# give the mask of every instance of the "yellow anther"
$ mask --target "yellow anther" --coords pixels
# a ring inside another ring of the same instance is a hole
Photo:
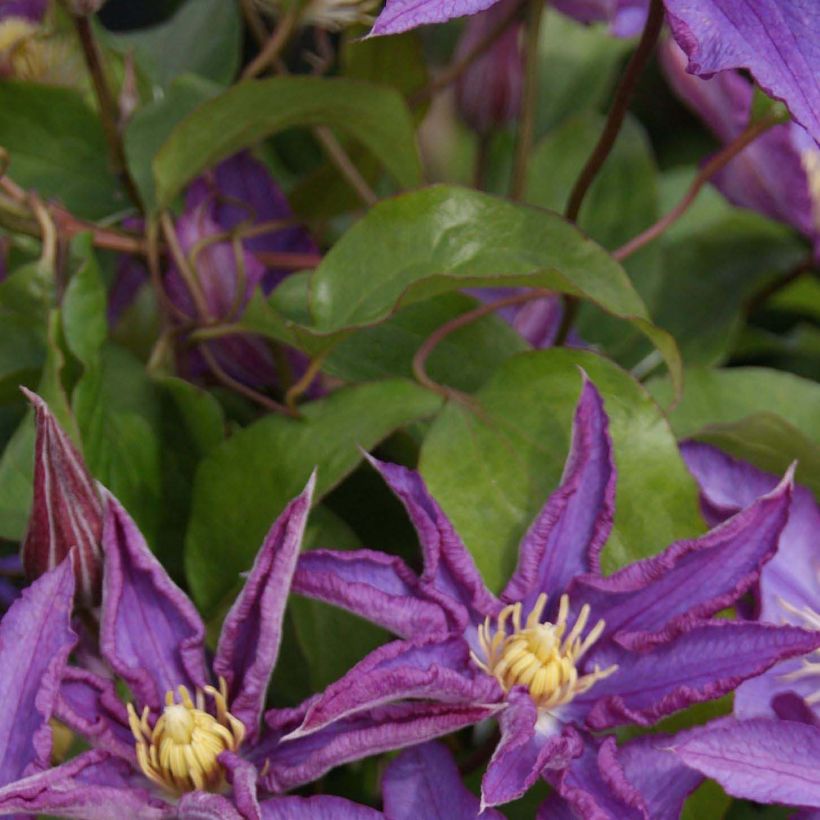
[[[496,629],[492,631],[490,617],[477,629],[483,658],[472,652],[472,658],[479,667],[495,677],[506,692],[518,685],[527,687],[533,700],[539,708],[549,709],[568,703],[577,695],[590,689],[596,682],[609,676],[617,670],[617,664],[602,670],[596,666],[593,671],[579,676],[576,665],[602,633],[606,623],[600,619],[582,641],[581,636],[589,621],[590,607],[584,604],[569,634],[564,637],[568,625],[569,605],[568,595],[561,595],[556,623],[540,622],[548,597],[541,593],[521,628],[521,602],[505,607],[498,615]],[[508,633],[508,623],[511,619],[512,630]]]
[[[150,710],[146,706],[139,718],[132,704],[127,707],[130,727],[136,741],[136,753],[140,767],[148,778],[163,788],[175,794],[196,790],[218,791],[225,783],[224,771],[218,760],[219,755],[226,750],[236,751],[244,739],[245,727],[227,708],[227,685],[221,678],[219,691],[209,686],[204,691],[196,690],[194,700],[186,687],[178,687],[179,703],[173,691],[166,692],[165,707],[152,728],[149,722]],[[216,717],[205,709],[205,693],[212,697]]]

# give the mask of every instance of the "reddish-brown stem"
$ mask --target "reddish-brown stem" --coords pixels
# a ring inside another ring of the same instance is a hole
[[[100,117],[108,147],[112,165],[132,201],[140,210],[144,210],[140,194],[136,185],[128,170],[124,147],[118,123],[119,119],[118,107],[107,82],[101,53],[95,37],[89,16],[71,15],[80,43],[87,69],[91,78],[100,111]]]
[[[603,130],[593,151],[581,172],[571,192],[565,212],[566,217],[573,222],[577,220],[583,200],[593,181],[606,160],[615,142],[624,120],[637,82],[650,57],[662,27],[664,11],[661,0],[652,0],[646,24],[637,47],[630,60],[618,87]]]
[[[294,4],[291,8],[287,10],[281,18],[272,34],[256,56],[246,67],[242,74],[242,80],[249,80],[262,74],[274,64],[289,40],[298,20],[298,4]]]
[[[472,310],[453,318],[436,329],[424,342],[419,348],[413,358],[412,369],[416,379],[427,388],[446,397],[463,396],[460,392],[434,381],[426,371],[426,364],[430,356],[438,345],[448,336],[454,332],[504,307],[523,304],[530,301],[550,295],[548,291],[537,289],[504,297],[492,302],[486,303]]]
[[[704,165],[696,177],[686,194],[672,210],[654,224],[619,248],[611,253],[619,263],[661,235],[687,211],[706,182],[759,136],[778,122],[772,119],[762,119],[750,124],[734,141],[727,145]]]

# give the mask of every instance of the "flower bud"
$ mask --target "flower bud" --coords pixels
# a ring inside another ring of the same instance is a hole
[[[522,99],[524,65],[520,39],[521,27],[519,23],[512,23],[494,42],[488,49],[471,63],[456,83],[456,98],[459,114],[473,130],[482,135],[515,119],[519,113]],[[457,62],[463,59],[510,14],[510,0],[503,0],[487,10],[470,18],[455,51],[455,58]]]
[[[72,548],[76,548],[75,566],[78,600],[88,607],[98,603],[101,589],[102,559],[100,543],[103,521],[103,507],[96,485],[79,453],[42,398],[30,391],[22,389],[35,409],[36,431],[33,501],[28,530],[22,546],[22,561],[26,576],[31,581],[60,564]]]

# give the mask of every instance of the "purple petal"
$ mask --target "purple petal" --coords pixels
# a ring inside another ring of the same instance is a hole
[[[686,764],[718,782],[730,795],[765,803],[777,802],[790,805],[820,808],[820,772],[816,764],[820,757],[820,729],[791,721],[757,719],[748,721],[722,721],[717,727],[709,726],[688,733],[683,741],[674,745],[673,750]]]
[[[103,519],[102,503],[96,486],[81,456],[44,401],[37,394],[21,388],[35,409],[36,435],[34,470],[34,494],[28,529],[22,548],[23,565],[28,578],[32,580],[61,563],[71,550],[75,550],[75,567],[78,599],[89,605],[99,602],[102,572],[100,542]]]
[[[338,681],[329,686],[308,709],[303,724],[293,737],[313,732],[334,721],[356,712],[409,698],[418,699],[431,699],[447,703],[487,704],[499,701],[502,692],[494,678],[475,669],[470,659],[468,644],[460,637],[444,641],[433,641],[419,644],[402,641],[397,641],[374,650]]]
[[[298,719],[279,723],[277,713],[269,713],[267,719],[272,731],[268,738],[249,754],[261,769],[266,762],[270,771],[262,778],[266,788],[275,792],[282,792],[313,781],[338,765],[406,746],[413,745],[454,732],[492,717],[499,710],[497,706],[434,704],[423,702],[411,702],[374,709],[340,720],[315,733],[292,740],[280,741],[280,736],[298,724]]]
[[[611,529],[614,513],[616,474],[608,428],[608,421],[600,394],[584,375],[584,383],[574,418],[572,444],[561,485],[550,497],[522,541],[518,566],[502,595],[502,599],[509,602],[523,601],[524,612],[529,611],[540,593],[552,594],[564,591],[573,577],[584,572],[600,573],[599,555]]]
[[[792,694],[804,700],[815,694],[820,686],[820,675],[808,675],[790,680],[790,675],[803,668],[803,658],[794,658],[775,665],[760,676],[743,682],[735,692],[733,712],[738,719],[744,720],[756,717],[776,718],[777,714],[773,705],[774,700],[783,694]]]
[[[429,595],[449,610],[458,621],[457,626],[463,628],[469,622],[478,623],[486,616],[495,614],[499,608],[498,602],[485,586],[471,556],[441,508],[432,497],[418,473],[398,465],[385,463],[368,456],[369,461],[380,473],[390,488],[403,503],[418,534],[424,558],[424,570],[421,580]]]
[[[480,810],[480,800],[464,786],[457,766],[450,752],[441,743],[429,742],[406,750],[387,765],[382,783],[385,816],[391,820],[415,820],[422,817],[426,820],[477,820]],[[503,815],[492,809],[487,809],[481,816],[482,820],[503,820]]]
[[[734,204],[754,210],[767,216],[793,226],[810,238],[819,236],[813,217],[813,205],[803,154],[810,147],[801,145],[800,132],[811,140],[801,127],[791,122],[773,127],[757,139],[710,180]],[[746,78],[733,71],[722,72],[707,80],[686,73],[686,56],[670,38],[660,46],[661,62],[671,86],[677,94],[696,114],[700,116],[723,143],[728,143],[740,135],[749,121],[753,99],[753,86]]]
[[[3,705],[0,715],[0,786],[16,780],[33,766],[48,766],[51,752],[51,730],[48,724],[58,695],[59,683],[69,655],[78,638],[69,625],[74,589],[74,571],[69,557],[59,567],[44,574],[22,593],[0,623],[0,701]]]
[[[757,581],[762,567],[775,553],[779,538],[787,519],[791,498],[792,482],[791,471],[775,489],[723,524],[697,539],[676,542],[659,555],[636,562],[605,578],[590,575],[578,578],[574,586],[576,607],[581,602],[589,604],[594,618],[605,618],[607,635],[623,630],[673,632],[680,624],[711,615],[730,605]]]
[[[135,695],[139,705],[158,709],[162,707],[164,694],[182,685],[192,689],[206,685],[203,643],[204,626],[193,604],[173,582],[148,548],[133,520],[113,496],[108,495],[103,537],[105,565],[100,633],[101,651],[116,673],[122,677]]]
[[[784,102],[796,120],[808,130],[816,141],[820,142],[820,85],[817,80],[820,63],[820,6],[813,0],[664,0],[669,24],[677,41],[689,58],[688,71],[701,76],[731,69],[747,69],[769,95]]]
[[[721,697],[746,679],[760,674],[778,661],[810,651],[820,645],[820,635],[793,627],[743,622],[716,621],[693,627],[660,646],[654,636],[644,640],[638,636],[633,642],[632,651],[624,651],[611,644],[597,651],[593,649],[584,666],[585,672],[597,665],[604,668],[616,663],[619,669],[609,677],[596,683],[589,691],[576,697],[566,708],[568,714],[580,719],[587,708],[586,724],[595,731],[626,722],[648,725],[673,712],[692,704]]]
[[[482,781],[482,806],[496,806],[512,801],[523,795],[547,769],[560,769],[569,765],[572,759],[582,754],[584,746],[583,739],[573,727],[568,725],[562,727],[545,714],[540,721],[536,706],[526,691],[519,687],[512,690],[507,698],[508,706],[500,715],[501,739],[492,757]],[[547,726],[539,725],[546,720]]]
[[[0,7],[0,21],[6,18],[15,17],[26,19],[33,23],[39,23],[43,18],[47,9],[47,0],[5,0]]]
[[[817,550],[817,535],[820,530],[820,508],[807,488],[795,486],[788,521],[781,535],[778,552],[762,571],[760,582],[761,604],[761,619],[779,623],[783,620],[797,624],[803,623],[794,613],[782,607],[783,599],[795,607],[816,609],[820,594],[820,578],[816,572]],[[777,483],[777,477],[761,471],[742,461],[733,458],[710,446],[694,442],[682,444],[681,451],[688,468],[700,485],[702,509],[709,524],[722,522],[763,493],[770,492]]]
[[[178,802],[175,816],[181,820],[246,820],[236,808],[232,801],[222,795],[200,791],[184,793]]]
[[[698,773],[684,767],[669,749],[671,742],[667,735],[653,734],[631,741],[620,748],[617,753],[618,761],[626,778],[641,794],[652,820],[676,820],[680,817],[685,799],[703,781]]]
[[[53,815],[91,820],[109,820],[113,817],[133,817],[148,820],[159,818],[173,817],[177,814],[171,806],[151,796],[148,791],[139,787],[136,777],[128,765],[102,751],[94,750],[79,755],[61,766],[46,770],[9,784],[0,790],[0,814],[19,813]],[[139,781],[146,783],[145,779],[140,776]]]
[[[649,4],[648,0],[554,0],[554,5],[556,9],[578,21],[585,23],[603,22],[609,23],[612,34],[619,37],[630,37],[638,35],[644,27]]]
[[[389,0],[376,21],[369,35],[382,35],[399,33],[426,24],[441,23],[454,18],[475,14],[491,7],[499,0],[456,0],[456,2],[445,3],[440,0]]]
[[[282,621],[291,581],[300,549],[315,484],[315,473],[300,496],[290,502],[271,528],[258,554],[242,591],[235,601],[224,622],[213,664],[214,672],[228,683],[231,712],[246,726],[249,742],[254,742],[258,735],[259,723],[270,678],[276,662],[281,641]]]
[[[560,796],[574,811],[573,815],[594,820],[643,820],[652,816],[648,814],[646,804],[640,792],[628,781],[618,760],[615,738],[607,737],[598,748],[590,738],[585,745],[583,754],[571,761],[568,767],[559,773],[551,773],[548,778]],[[547,805],[557,806],[558,800],[554,796]]]
[[[293,591],[348,610],[405,638],[419,638],[423,636],[443,635],[448,628],[446,615],[438,605],[419,598],[418,578],[400,558],[369,550],[338,552],[326,550],[312,550],[300,556],[292,587]]]
[[[64,671],[60,685],[59,696],[54,707],[54,715],[70,729],[91,741],[95,748],[101,749],[136,764],[135,741],[129,726],[126,709],[117,694],[114,681],[102,678],[84,669],[67,667]]]
[[[261,807],[263,820],[377,820],[386,816],[372,808],[358,804],[340,797],[320,795],[312,797],[278,797],[262,802]]]

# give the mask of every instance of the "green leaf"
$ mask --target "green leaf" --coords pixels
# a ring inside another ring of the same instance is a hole
[[[108,37],[115,48],[124,51],[134,51],[141,67],[156,87],[165,88],[178,76],[185,73],[191,73],[227,86],[233,79],[240,65],[242,41],[242,22],[238,4],[221,0],[188,0],[173,17],[158,26]]]
[[[605,251],[556,214],[458,187],[436,186],[381,202],[343,236],[313,273],[312,302],[316,333],[329,334],[382,322],[398,308],[444,292],[472,286],[537,286],[587,299],[614,316],[631,321],[663,354],[675,379],[680,375],[677,350],[673,338],[650,323],[646,308],[621,267]]]
[[[24,188],[36,190],[44,198],[56,198],[77,216],[95,220],[117,213],[130,205],[116,178],[110,170],[107,146],[99,119],[77,91],[70,88],[4,81],[0,85],[0,143],[9,153],[11,160],[9,175]]]
[[[79,266],[68,283],[63,302],[63,325],[66,342],[69,349],[85,366],[91,366],[96,360],[107,335],[108,327],[106,312],[106,294],[99,266],[94,251],[90,234],[81,234],[72,241],[71,252],[73,257],[79,259]]]
[[[155,195],[152,163],[159,149],[179,122],[201,104],[219,93],[220,86],[194,75],[184,75],[177,78],[169,87],[165,95],[138,110],[127,126],[124,135],[124,145],[129,168],[147,208],[153,209],[155,205]]]
[[[123,349],[109,343],[101,349],[99,361],[87,369],[74,390],[72,405],[79,425],[85,459],[91,473],[119,499],[136,521],[149,544],[155,544],[159,525],[162,475],[160,441],[157,433],[159,410],[155,388],[146,375],[142,364]]]
[[[395,90],[353,80],[287,77],[244,82],[204,104],[184,119],[173,131],[153,162],[159,208],[166,208],[189,181],[202,171],[237,151],[285,129],[301,126],[327,125],[338,128],[360,142],[374,154],[402,187],[414,187],[421,183],[421,167],[416,147],[413,123],[404,101]]]
[[[691,437],[707,425],[731,423],[757,413],[769,413],[779,415],[811,441],[820,441],[820,384],[779,371],[755,367],[722,369],[691,368],[686,371],[686,389],[682,400],[669,414],[669,420],[676,435],[681,439]],[[673,394],[668,379],[660,378],[651,381],[646,387],[661,404],[667,404]]]
[[[346,380],[362,381],[399,376],[412,377],[412,359],[417,350],[435,330],[450,320],[474,308],[477,303],[475,299],[459,293],[449,293],[405,308],[384,323],[355,332],[335,347],[323,366],[323,370],[329,374]],[[426,364],[427,373],[435,380],[463,391],[475,391],[510,356],[525,350],[529,347],[510,325],[497,316],[490,316],[470,324],[446,337],[436,348]]]
[[[601,559],[607,572],[655,553],[677,539],[692,536],[702,531],[694,482],[685,467],[663,414],[640,385],[614,364],[590,352],[555,349],[522,354],[509,360],[475,396],[479,412],[451,402],[435,421],[423,445],[420,464],[422,474],[476,560],[489,587],[498,591],[515,567],[519,540],[553,489],[557,488],[569,448],[571,420],[582,385],[578,367],[583,367],[604,398],[614,444],[618,475],[615,524]]]
[[[775,278],[786,273],[805,258],[805,247],[792,230],[749,212],[733,211],[728,215],[665,243],[663,250],[663,278],[653,309],[654,320],[677,339],[685,364],[710,365],[722,362],[728,357],[743,325],[745,307],[750,297]]]
[[[186,539],[186,565],[189,583],[198,604],[209,613],[234,586],[238,574],[249,567],[269,527],[287,503],[301,491],[314,468],[318,468],[317,499],[323,496],[355,468],[361,458],[360,447],[369,449],[397,428],[416,419],[434,414],[441,404],[439,398],[409,382],[398,380],[367,384],[340,390],[321,400],[302,406],[303,419],[297,420],[281,416],[267,416],[235,434],[203,461],[196,475],[191,520]]]
[[[539,53],[539,100],[537,108],[537,133],[544,133],[571,115],[596,108],[605,103],[617,76],[621,61],[633,45],[629,39],[613,37],[605,25],[581,26],[560,14],[551,14],[542,29]]]

